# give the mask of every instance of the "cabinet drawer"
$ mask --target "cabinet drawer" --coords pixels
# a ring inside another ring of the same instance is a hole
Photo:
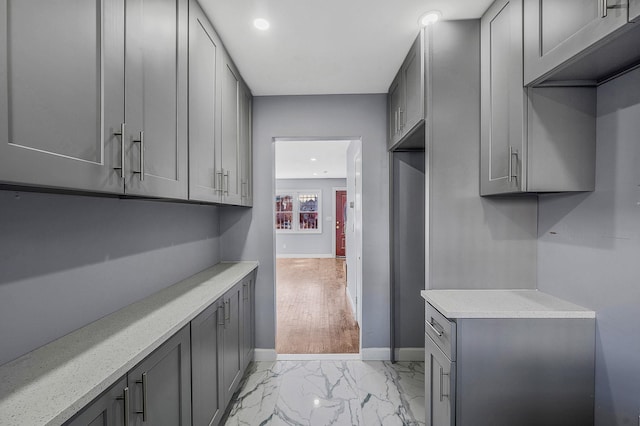
[[[456,361],[456,326],[455,322],[449,320],[427,302],[425,309],[425,333],[430,336],[444,354],[452,361]]]

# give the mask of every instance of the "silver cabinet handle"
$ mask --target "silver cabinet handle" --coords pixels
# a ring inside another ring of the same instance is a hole
[[[124,426],[128,426],[129,422],[129,408],[130,410],[129,401],[129,389],[130,388],[126,387],[123,390],[123,396],[115,398],[117,399],[115,400],[123,400],[123,414]]]
[[[225,325],[224,308],[224,304],[220,306],[219,306],[217,310],[217,315],[218,319],[217,324],[219,326],[223,326]],[[220,312],[221,308],[223,310],[222,315]]]
[[[139,138],[138,140],[134,140],[131,142],[135,143],[139,143],[140,145],[140,150],[139,171],[133,171],[134,174],[139,174],[140,176],[140,181],[143,181],[145,173],[144,168],[144,132],[140,130],[139,134]]]
[[[439,331],[434,325],[431,321],[427,321],[426,324],[436,333],[438,337],[442,337],[443,336],[443,332]]]
[[[517,167],[516,168],[516,173],[514,174],[513,162],[513,158],[515,155],[516,165],[517,166],[518,158],[518,150],[512,148],[514,147],[510,146],[509,147],[509,158],[508,175],[509,173],[508,181],[511,182],[515,179],[517,181],[518,176],[517,173]]]
[[[224,194],[227,195],[229,194],[229,171],[224,171],[224,168],[223,170]]]
[[[400,130],[401,132],[404,128],[404,111],[401,109],[399,109],[399,122]]]
[[[223,172],[221,171],[216,171],[216,183],[214,187],[214,190],[217,192],[221,193],[223,192],[222,188]]]
[[[398,110],[394,111],[394,134],[395,136],[398,132]]]
[[[243,285],[243,300],[248,300],[249,298],[248,284],[246,283],[244,284]]]
[[[444,376],[449,376],[450,373],[444,373],[444,371],[442,367],[440,367],[440,396],[439,398],[442,403],[444,397],[450,398],[449,397],[451,396],[448,394],[444,394],[443,389],[444,380]]]
[[[120,154],[121,152],[120,159],[120,167],[114,167],[113,170],[120,170],[120,175],[121,179],[124,179],[125,150],[124,142],[125,136],[125,123],[121,123],[119,132],[114,132],[113,135],[116,136],[120,136]]]
[[[136,411],[137,414],[142,414],[142,418],[143,422],[145,422],[147,417],[147,383],[146,376],[146,372],[142,374],[142,378],[140,381],[136,381],[136,384],[141,384],[142,386],[142,410],[140,411]]]
[[[230,300],[225,300],[224,305],[225,303],[225,322],[230,322],[231,318],[230,313],[230,309],[228,308],[230,304]]]

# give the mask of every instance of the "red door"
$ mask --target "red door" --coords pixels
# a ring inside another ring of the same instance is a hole
[[[336,218],[335,224],[336,228],[335,233],[336,231],[335,244],[336,244],[335,251],[337,257],[345,257],[346,253],[345,225],[346,219],[347,195],[345,190],[339,190],[335,192],[336,196],[335,204],[336,208],[335,216]]]

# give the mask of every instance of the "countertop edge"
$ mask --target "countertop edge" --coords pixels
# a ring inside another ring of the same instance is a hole
[[[462,292],[467,292],[467,290],[459,290],[422,290],[421,295],[425,300],[443,315],[450,319],[508,319],[529,318],[534,319],[538,318],[559,319],[596,319],[596,312],[548,294],[537,290],[515,289],[511,290],[507,289],[503,290],[490,289],[485,291],[492,292],[520,292],[524,293],[529,292],[534,292],[540,295],[572,305],[576,309],[529,309],[525,310],[509,309],[470,309],[462,310],[447,308],[440,304],[433,295],[438,291],[447,292],[457,291]],[[475,292],[482,292],[485,290],[468,290],[469,294]]]
[[[230,289],[258,267],[258,262],[243,261],[239,262],[221,262],[78,329],[1,366],[0,373],[0,424],[9,426],[26,424],[59,425],[70,419],[85,406],[107,389]],[[145,335],[144,342],[130,350],[114,350],[125,346],[131,340],[138,342],[135,335]],[[84,368],[100,367],[90,382],[79,372]],[[60,395],[60,380],[65,380],[64,388],[69,394]],[[53,367],[46,366],[46,362],[53,358],[55,362]],[[95,365],[101,355],[108,360]],[[107,335],[101,340],[99,330]]]

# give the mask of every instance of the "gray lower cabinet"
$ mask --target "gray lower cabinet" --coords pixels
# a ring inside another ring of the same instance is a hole
[[[426,424],[432,426],[580,426],[593,424],[594,412],[595,318],[446,318],[427,302],[425,317],[425,360]]]
[[[524,0],[524,84],[528,85],[542,78],[547,74],[592,46],[626,24],[628,17],[628,0]]]
[[[140,363],[127,373],[127,377],[120,380],[65,424],[71,426],[133,426],[142,425],[167,426],[191,426],[191,358],[189,326],[185,326]]]
[[[254,315],[253,302],[254,276],[253,272],[237,284],[222,297],[191,321],[192,392],[193,426],[212,426],[218,424],[233,394],[237,389],[243,374],[253,357],[254,341]]]
[[[242,294],[242,285],[238,284],[226,293],[222,298],[223,308],[222,345],[223,345],[222,358],[222,366],[221,371],[224,396],[224,405],[228,404],[233,394],[237,388],[241,379],[243,370],[241,353],[242,331],[242,318],[241,314]]]
[[[38,0],[0,0],[0,127],[0,183],[72,189],[109,193],[123,193],[125,184],[116,168],[121,166],[120,136],[115,135],[124,121],[124,1],[82,2],[63,0],[53,2]]]
[[[242,281],[242,339],[241,348],[242,366],[243,370],[247,368],[248,365],[253,358],[255,343],[255,273],[252,273]]]
[[[632,22],[637,23],[640,19],[640,0],[629,0],[629,21]]]
[[[130,425],[179,426],[191,426],[191,376],[190,333],[188,324],[174,335],[154,352],[128,373],[128,383],[130,391],[130,409],[129,413]]]
[[[216,302],[191,321],[192,388],[192,413],[194,426],[212,426],[218,424],[225,408],[224,394],[221,384],[222,339],[221,330],[224,323],[224,313],[222,307],[222,303]]]
[[[522,78],[523,69],[522,52],[522,0],[497,0],[481,18],[481,162],[480,194],[485,195],[531,192],[592,191],[595,186],[595,153],[596,89],[592,87],[552,87],[524,88]]]
[[[126,376],[112,386],[95,400],[80,413],[66,423],[67,426],[126,426],[125,401],[129,391],[127,385]]]

